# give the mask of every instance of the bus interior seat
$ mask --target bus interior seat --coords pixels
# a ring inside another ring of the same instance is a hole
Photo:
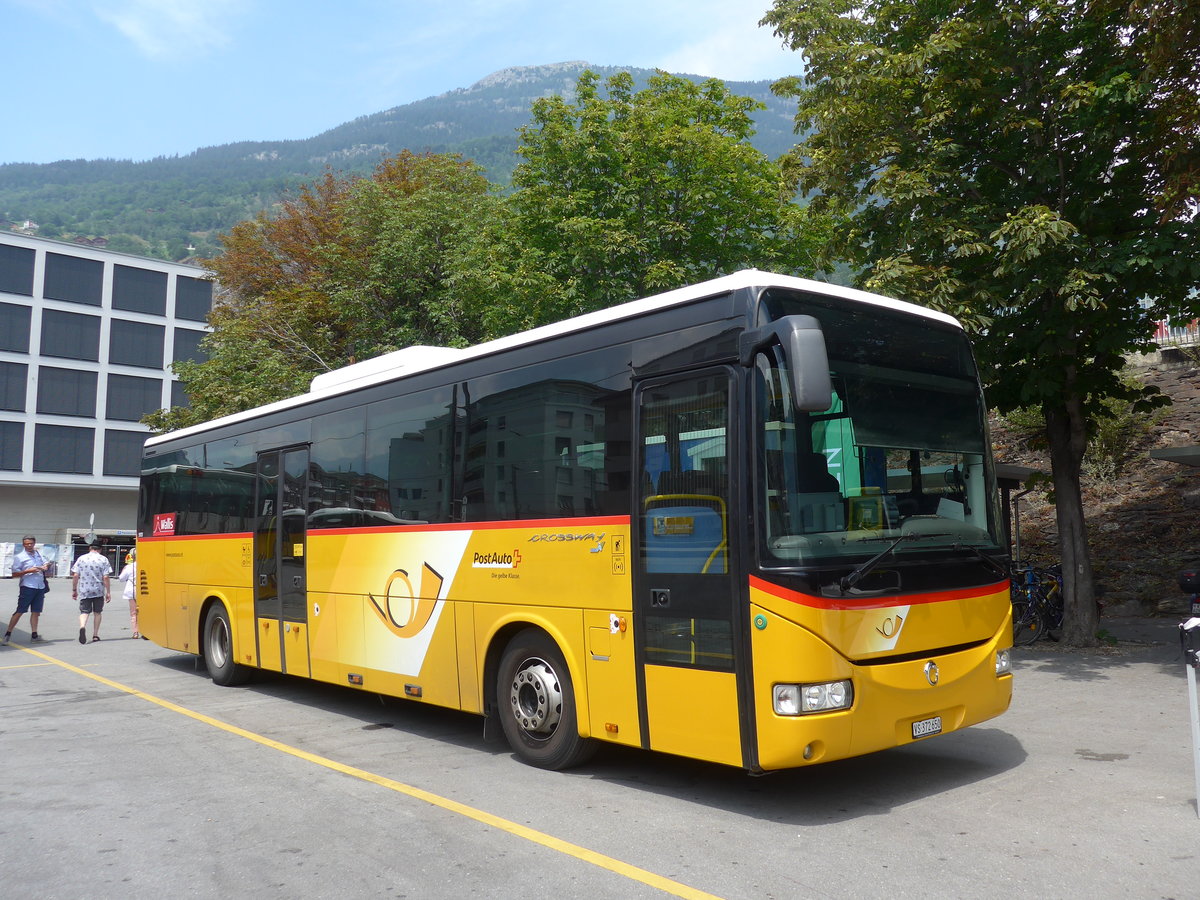
[[[725,501],[727,481],[724,475],[698,470],[664,472],[659,476],[656,492],[645,497],[644,542],[647,570],[653,572],[717,573],[727,571],[723,551],[727,544],[727,510]]]

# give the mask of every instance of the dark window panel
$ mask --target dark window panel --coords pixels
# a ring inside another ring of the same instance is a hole
[[[29,349],[31,328],[31,307],[16,304],[0,303],[0,350],[13,352],[28,353]]]
[[[99,345],[100,323],[99,317],[52,310],[43,310],[42,327],[41,350],[42,355],[90,361],[99,361]]]
[[[497,375],[487,381],[486,393],[478,384],[470,393],[472,400],[459,422],[458,434],[465,434],[465,444],[459,452],[461,464],[451,470],[462,479],[454,486],[452,496],[465,501],[456,515],[467,521],[550,518],[605,514],[628,508],[630,422],[627,415],[629,395],[620,376],[621,366],[612,350],[582,354]]]
[[[32,296],[33,292],[33,279],[35,250],[0,243],[0,292]]]
[[[113,308],[162,316],[166,311],[167,273],[121,265],[115,265],[114,270],[113,293],[112,302]]]
[[[70,370],[43,366],[38,369],[37,413],[91,417],[96,415],[97,372]]]
[[[94,441],[94,429],[69,426],[38,424],[35,431],[33,468],[35,472],[46,472],[91,475]]]
[[[362,406],[326,414],[315,418],[313,422],[310,458],[309,508],[362,510],[370,507],[368,500],[369,490],[364,487],[364,465],[366,409]],[[356,515],[334,514],[320,517],[321,527],[347,527],[365,522],[364,517]]]
[[[16,422],[0,422],[0,470],[17,471],[21,470],[24,432],[24,424]]]
[[[403,521],[442,522],[452,521],[451,498],[448,486],[452,473],[452,460],[445,448],[453,444],[449,438],[456,422],[451,414],[456,394],[449,388],[438,388],[370,403],[367,409],[366,469],[361,488],[365,509],[381,512]]]
[[[103,474],[107,476],[128,476],[137,477],[140,473],[143,445],[149,434],[144,432],[133,432],[109,430],[105,432],[104,442]]]
[[[47,253],[43,295],[47,298],[97,306],[101,305],[103,282],[103,265],[101,261],[81,258],[54,253]]]
[[[207,360],[208,355],[199,345],[201,340],[206,336],[208,332],[176,328],[174,334],[174,346],[173,361],[191,360],[201,362]]]
[[[109,363],[120,364],[157,369],[163,369],[164,326],[113,319],[110,325]]]
[[[23,412],[26,404],[26,389],[28,373],[28,366],[22,363],[0,362],[0,409]]]
[[[212,305],[213,282],[207,280],[185,276],[177,276],[176,285],[176,299],[175,316],[180,319],[202,322],[206,321]]]
[[[106,418],[127,421],[140,421],[143,416],[161,408],[162,381],[155,379],[116,374],[109,374],[108,379]]]

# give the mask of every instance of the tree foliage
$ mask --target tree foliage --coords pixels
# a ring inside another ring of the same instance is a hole
[[[752,266],[812,274],[819,228],[806,229],[810,217],[794,203],[779,166],[750,145],[758,102],[731,93],[719,80],[695,82],[660,71],[638,92],[629,72],[612,75],[602,89],[597,75],[585,71],[577,82],[574,101],[557,95],[534,102],[531,124],[521,130],[520,162],[514,173],[513,226],[520,253],[533,255],[554,286],[537,318],[561,318]]]
[[[465,312],[451,284],[458,264],[485,232],[499,201],[477,167],[455,156],[403,153],[383,161],[370,179],[329,174],[285,199],[277,216],[262,214],[238,224],[223,239],[225,252],[207,262],[221,286],[211,319],[214,331],[203,341],[209,360],[179,365],[178,371],[192,401],[191,409],[175,409],[146,420],[155,428],[178,427],[302,392],[313,375],[407,345],[429,343],[458,347],[481,338],[476,317]]]
[[[1078,481],[1084,450],[1107,398],[1135,399],[1151,406],[1157,398],[1133,392],[1120,378],[1124,353],[1148,345],[1156,318],[1195,312],[1197,119],[1196,62],[1200,57],[1195,7],[1175,20],[1182,4],[1161,0],[1004,0],[992,3],[933,0],[778,0],[763,21],[806,59],[806,80],[784,79],[776,89],[798,98],[797,128],[809,132],[793,153],[789,170],[817,207],[848,216],[827,251],[854,259],[867,286],[954,313],[974,330],[990,402],[1001,411],[1034,404],[1042,410],[1051,454],[1068,615],[1067,638],[1076,643],[1093,643],[1097,612]],[[1175,40],[1165,41],[1156,29],[1166,22]]]

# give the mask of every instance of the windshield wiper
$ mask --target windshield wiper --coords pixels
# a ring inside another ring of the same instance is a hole
[[[896,538],[882,551],[859,566],[847,575],[840,579],[838,585],[844,595],[853,589],[861,579],[867,575],[902,542],[916,540],[923,536],[916,533],[905,533]]]
[[[973,554],[986,564],[986,566],[998,576],[1006,579],[1010,577],[1010,573],[1006,569],[993,559],[985,554],[975,546],[958,542],[953,545],[953,550],[958,551],[965,550]]]

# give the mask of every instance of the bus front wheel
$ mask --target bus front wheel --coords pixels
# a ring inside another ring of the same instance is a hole
[[[232,631],[228,614],[220,603],[215,603],[206,614],[203,635],[203,649],[207,669],[214,683],[224,686],[230,686],[246,683],[253,671],[248,667],[238,664],[234,661]]]
[[[574,692],[566,662],[556,644],[542,630],[526,629],[515,636],[506,647],[498,669],[497,702],[502,726],[508,743],[519,757],[528,764],[545,769],[559,770],[578,765],[590,758],[596,749],[595,741],[581,737],[578,730]]]

